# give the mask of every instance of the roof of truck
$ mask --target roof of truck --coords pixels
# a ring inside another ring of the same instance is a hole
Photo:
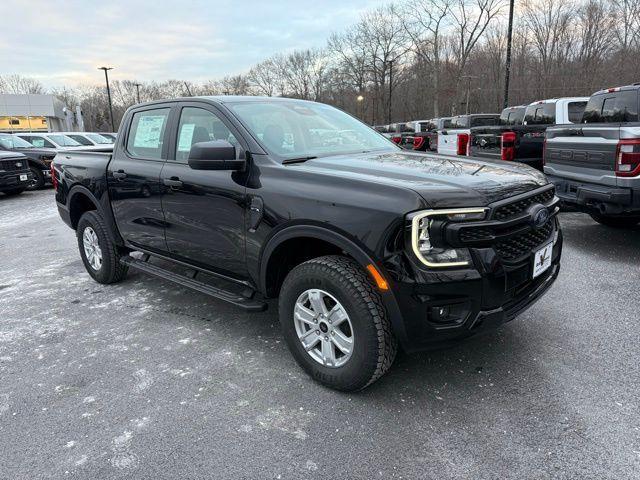
[[[613,92],[620,91],[636,90],[640,89],[640,82],[628,85],[618,87],[606,88],[593,93],[592,95],[594,95]]]

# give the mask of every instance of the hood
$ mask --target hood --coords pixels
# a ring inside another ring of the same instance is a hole
[[[323,157],[288,166],[324,174],[389,185],[395,185],[410,189],[422,196],[431,208],[481,206],[538,188],[549,183],[541,172],[522,164],[463,157],[405,152],[379,153],[372,152],[360,154]]]
[[[34,159],[39,159],[44,156],[51,157],[55,156],[56,152],[56,149],[32,148],[19,148],[12,151],[18,152],[27,156]]]

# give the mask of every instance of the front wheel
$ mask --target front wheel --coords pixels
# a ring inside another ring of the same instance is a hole
[[[41,170],[36,167],[29,167],[33,178],[28,188],[30,190],[37,190],[43,188],[45,184],[45,179],[44,174]]]
[[[607,226],[617,228],[630,228],[640,223],[640,215],[628,216],[610,216],[592,213],[591,215],[592,219],[601,224]]]
[[[287,276],[282,287],[279,300],[279,316],[285,339],[296,361],[312,378],[329,387],[344,391],[354,391],[362,389],[379,379],[391,367],[397,351],[397,341],[393,334],[380,296],[366,274],[358,264],[348,258],[339,256],[326,256],[310,260],[294,268]]]
[[[78,223],[76,232],[79,249],[82,260],[87,271],[93,279],[102,284],[116,283],[125,278],[128,267],[119,262],[122,255],[117,246],[110,239],[107,229],[101,216],[95,211],[90,211],[83,214]]]

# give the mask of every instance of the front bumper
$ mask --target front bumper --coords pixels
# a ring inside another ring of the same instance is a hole
[[[512,265],[502,263],[492,249],[478,249],[472,251],[478,269],[437,273],[424,273],[414,280],[390,272],[396,279],[391,283],[402,324],[401,328],[395,329],[403,348],[408,351],[426,350],[445,345],[496,327],[513,319],[541,298],[551,286],[559,274],[562,245],[562,236],[560,232],[553,248],[552,262],[548,270],[536,278],[532,278],[533,264],[531,259]],[[448,320],[440,316],[443,308],[452,313]]]
[[[30,184],[32,180],[32,176],[31,171],[28,170],[24,171],[8,171],[0,173],[0,191],[7,190],[11,190],[21,188],[27,188]]]

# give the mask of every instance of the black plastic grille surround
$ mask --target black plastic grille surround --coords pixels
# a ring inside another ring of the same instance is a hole
[[[504,205],[497,207],[493,214],[493,219],[502,220],[522,213],[528,209],[532,205],[536,203],[545,204],[552,200],[555,194],[555,188],[551,188],[538,194]]]
[[[526,255],[531,253],[536,249],[544,244],[549,240],[554,229],[555,219],[551,218],[545,225],[538,229],[534,229],[506,240],[496,242],[494,247],[499,256],[503,259],[509,261],[516,260]]]

